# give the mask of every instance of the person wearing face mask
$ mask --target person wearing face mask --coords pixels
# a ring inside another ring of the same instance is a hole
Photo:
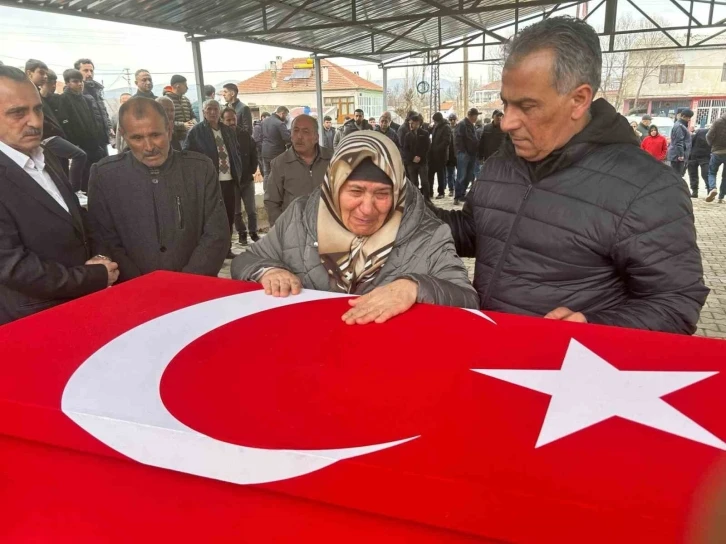
[[[119,127],[128,146],[127,152],[103,160],[92,168],[89,184],[89,215],[94,242],[102,254],[111,256],[121,269],[119,281],[125,281],[156,270],[164,270],[216,276],[221,268],[230,246],[230,232],[220,189],[219,176],[212,161],[201,153],[171,150],[169,120],[162,104],[150,99],[135,96],[120,107],[119,114]]]
[[[693,335],[709,289],[704,285],[702,259],[697,245],[692,204],[681,175],[643,152],[632,127],[605,99],[594,99],[601,82],[602,53],[597,32],[584,21],[568,17],[551,17],[523,29],[508,42],[502,76],[501,98],[505,107],[500,129],[509,135],[497,153],[488,158],[461,211],[436,210],[437,215],[451,226],[459,256],[476,258],[474,284],[480,296],[482,310],[507,312],[580,323],[591,323]]]
[[[373,131],[357,131],[342,140],[329,165],[323,184],[309,195],[295,200],[280,217],[271,231],[248,251],[232,260],[232,275],[234,279],[260,282],[268,295],[283,297],[300,293],[303,288],[360,295],[349,302],[351,307],[341,318],[348,324],[381,323],[408,310],[417,302],[469,308],[478,307],[478,297],[469,282],[466,269],[456,254],[449,228],[426,209],[423,196],[406,178],[403,162],[397,147],[391,139]]]

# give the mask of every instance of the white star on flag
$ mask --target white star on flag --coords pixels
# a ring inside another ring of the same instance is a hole
[[[473,371],[550,395],[551,400],[535,447],[540,447],[615,416],[726,451],[726,443],[660,398],[717,374],[716,372],[666,371],[621,371],[572,338],[560,370],[546,370],[472,369]]]

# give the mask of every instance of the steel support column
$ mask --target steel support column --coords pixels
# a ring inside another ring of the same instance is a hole
[[[315,76],[316,86],[316,104],[318,115],[319,144],[323,146],[324,124],[323,99],[322,65],[322,60],[320,56],[314,55]]]
[[[193,63],[195,74],[195,79],[197,87],[197,93],[199,104],[200,117],[202,114],[202,108],[204,100],[204,82],[201,49],[201,42],[193,37],[192,37],[187,39],[191,42],[193,58]]]
[[[387,75],[388,68],[384,66],[382,68],[382,77],[383,99],[383,112],[388,111],[388,103],[387,99],[388,97],[387,93],[388,89],[388,73]]]
[[[606,0],[604,22],[604,28],[603,32],[610,35],[608,51],[612,52],[614,50],[615,34],[617,27],[617,14],[618,0]]]

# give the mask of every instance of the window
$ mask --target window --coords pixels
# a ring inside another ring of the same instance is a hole
[[[664,65],[660,67],[659,84],[667,84],[682,83],[683,81],[684,72],[685,64],[679,64],[677,65]]]
[[[726,82],[726,63],[724,63],[722,69],[721,82]]]
[[[373,117],[378,118],[383,112],[383,98],[382,94],[376,95],[359,93],[363,96],[359,97],[358,107],[364,110],[364,114],[366,118]]]

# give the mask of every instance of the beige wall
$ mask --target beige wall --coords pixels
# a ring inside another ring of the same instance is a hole
[[[721,78],[723,66],[726,61],[726,50],[708,50],[702,49],[679,52],[674,53],[678,60],[672,64],[685,64],[683,82],[676,84],[659,84],[659,69],[655,72],[654,76],[646,80],[641,92],[641,98],[656,97],[693,97],[719,95],[726,95],[726,82],[722,82]],[[637,89],[637,83],[630,83],[626,98],[633,98]],[[632,57],[639,53],[631,53]]]

